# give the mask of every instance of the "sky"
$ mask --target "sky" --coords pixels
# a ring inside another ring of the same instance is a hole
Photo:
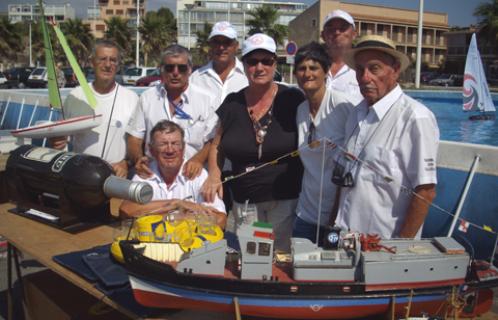
[[[474,9],[481,3],[489,1],[490,0],[424,0],[424,11],[428,11],[444,13],[448,13],[449,26],[456,26],[465,27],[478,22],[477,18],[473,16]],[[418,10],[419,0],[344,0],[343,2],[367,4]],[[48,4],[52,3],[61,4],[69,2],[75,8],[77,17],[85,19],[87,7],[93,5],[94,0],[43,0]],[[176,0],[147,0],[147,10],[156,10],[163,6],[170,8],[173,12],[176,4]],[[7,12],[7,4],[35,3],[35,0],[0,0],[0,12]],[[310,5],[317,0],[287,0],[291,2],[303,2]]]

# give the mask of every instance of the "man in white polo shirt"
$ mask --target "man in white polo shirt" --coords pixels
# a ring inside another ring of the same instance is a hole
[[[327,79],[327,86],[332,89],[343,93],[354,104],[358,104],[363,98],[360,92],[356,78],[355,71],[344,62],[344,55],[351,49],[353,40],[356,38],[356,33],[354,20],[350,14],[342,10],[334,10],[328,14],[325,18],[322,31],[321,36],[326,45],[331,64]]]
[[[187,177],[192,178],[199,175],[207,158],[209,142],[212,138],[217,121],[214,96],[205,89],[189,83],[189,78],[192,68],[192,60],[190,52],[185,48],[177,44],[169,46],[164,52],[161,61],[161,72],[162,82],[142,93],[135,111],[130,120],[126,130],[128,134],[128,156],[135,163],[137,171],[149,175],[153,173],[147,168],[148,158],[144,155],[151,155],[148,151],[150,139],[150,131],[159,120],[166,119],[176,123],[185,131],[185,140],[186,144],[185,155],[187,162],[184,167],[184,173]]]
[[[248,83],[242,63],[236,57],[239,46],[237,39],[237,32],[229,22],[224,21],[216,23],[213,27],[208,39],[210,50],[211,61],[194,72],[190,78],[190,83],[197,85],[206,89],[216,95],[215,106],[219,107],[227,95],[233,92],[237,92],[248,85]]]
[[[183,129],[176,123],[166,120],[162,120],[153,127],[150,133],[150,141],[149,145],[153,160],[150,164],[150,169],[152,173],[151,177],[147,178],[142,178],[137,175],[133,176],[133,181],[147,182],[153,187],[153,197],[151,202],[142,205],[131,201],[124,200],[120,208],[120,212],[123,217],[135,217],[152,211],[156,213],[165,213],[172,210],[176,210],[180,209],[193,211],[197,213],[204,213],[213,216],[221,227],[224,227],[226,219],[225,207],[222,201],[216,197],[212,203],[205,203],[200,191],[201,186],[207,177],[207,173],[203,168],[199,176],[191,180],[186,178],[182,173],[182,168],[184,164],[184,154],[185,150],[184,133]]]
[[[436,178],[436,161],[439,139],[439,131],[436,120],[432,112],[419,102],[404,94],[397,82],[400,74],[409,64],[409,58],[397,50],[393,42],[385,37],[374,35],[360,38],[355,47],[346,55],[345,60],[348,65],[355,69],[361,92],[365,98],[350,114],[346,123],[344,150],[337,159],[333,170],[332,181],[342,187],[336,224],[342,228],[365,233],[375,233],[384,238],[407,238],[420,237],[422,226],[435,194]]]

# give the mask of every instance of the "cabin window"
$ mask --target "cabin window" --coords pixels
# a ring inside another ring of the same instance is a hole
[[[271,251],[271,244],[267,243],[259,243],[259,251],[258,251],[260,256],[269,256]]]
[[[246,252],[249,254],[255,254],[256,252],[256,243],[251,241],[252,242],[248,242],[246,248]]]

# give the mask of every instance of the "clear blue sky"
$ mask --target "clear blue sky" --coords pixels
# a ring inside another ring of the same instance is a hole
[[[477,23],[477,18],[473,16],[474,9],[481,3],[486,2],[491,0],[424,0],[424,10],[437,12],[448,13],[449,26],[460,26],[464,27]],[[418,10],[419,0],[344,0],[344,2],[369,4]],[[85,18],[86,14],[86,8],[93,4],[94,0],[44,0],[45,3],[57,3],[59,4],[69,2],[75,8],[77,17]],[[147,0],[147,10],[155,10],[162,6],[166,6],[173,10],[176,3],[174,0]],[[20,3],[35,3],[35,0],[0,0],[0,11],[7,12],[7,4]],[[287,1],[304,2],[310,5],[317,0],[289,0]]]

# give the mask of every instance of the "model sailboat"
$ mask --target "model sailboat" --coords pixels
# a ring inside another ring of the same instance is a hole
[[[479,114],[472,115],[468,118],[471,120],[491,120],[495,119],[495,107],[493,103],[487,83],[482,63],[476,41],[476,35],[473,33],[468,52],[465,66],[463,90],[463,111],[478,111]]]
[[[19,138],[39,138],[65,136],[81,131],[90,129],[100,125],[102,119],[102,115],[91,115],[51,122],[46,122],[33,126],[12,131],[12,135]],[[39,0],[40,13],[42,18],[40,21],[43,37],[45,53],[45,59],[48,76],[48,82],[47,84],[49,96],[50,107],[61,109],[64,118],[64,111],[61,97],[57,81],[53,51],[46,21],[44,17],[43,1]],[[58,26],[54,23],[52,25],[55,31],[57,37],[76,76],[82,88],[89,105],[95,109],[96,105],[96,100],[94,95],[90,88],[88,83],[64,37]]]

